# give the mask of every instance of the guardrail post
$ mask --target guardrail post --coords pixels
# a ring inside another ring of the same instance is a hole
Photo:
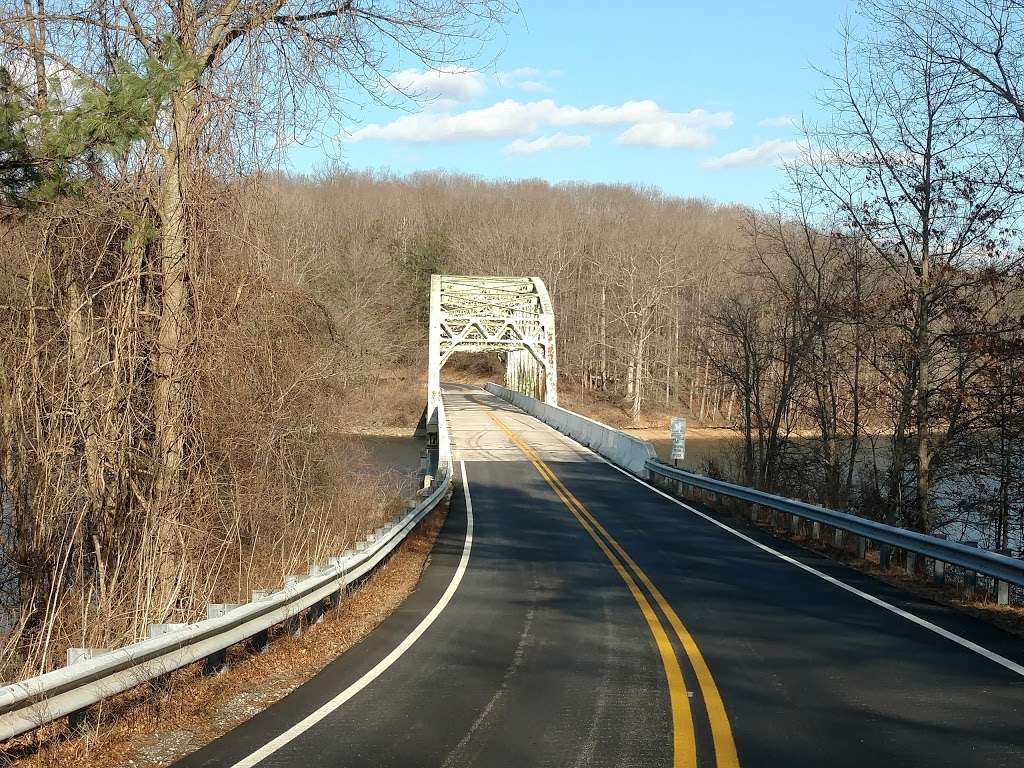
[[[207,676],[219,673],[227,669],[226,653],[226,649],[222,649],[211,654],[204,659],[202,670],[202,674]],[[228,604],[212,603],[207,605],[207,619],[213,619],[220,618],[239,606],[239,604]]]
[[[303,616],[301,612],[288,617],[284,622],[285,631],[293,637],[297,637],[302,634],[303,626]]]
[[[812,539],[815,541],[821,541],[821,524],[815,520],[812,524]]]
[[[109,653],[109,649],[85,647],[67,648],[66,657],[67,667]],[[83,733],[92,711],[90,706],[71,713],[67,717],[67,725],[69,730],[75,733]]]
[[[867,552],[867,539],[863,536],[856,536],[856,541],[857,555],[858,559],[865,560]]]
[[[70,667],[81,662],[87,662],[91,658],[112,652],[107,648],[68,648],[68,666]],[[90,706],[72,713],[68,717],[68,729],[73,733],[83,733],[89,721],[93,711]]]
[[[791,533],[795,536],[799,535],[800,525],[800,518],[795,514],[791,516],[790,522],[791,524]]]
[[[229,612],[241,606],[240,604],[228,603],[210,603],[207,607],[207,619],[212,619],[221,618]]]
[[[181,629],[187,626],[185,623],[165,623],[163,624],[149,624],[148,629],[149,638],[153,639],[161,636]],[[166,695],[170,689],[170,683],[171,673],[167,672],[154,677],[148,682],[151,689],[161,695]]]
[[[291,635],[296,637],[302,634],[303,626],[301,613],[290,617],[284,621],[286,631]],[[289,588],[300,582],[304,577],[297,575],[286,575],[284,579],[284,588]]]
[[[996,601],[998,605],[1009,605],[1009,583],[1001,580],[996,580]],[[1012,551],[1007,548],[1001,548],[995,551],[1003,556],[1012,556]]]
[[[844,549],[844,531],[839,528],[833,528],[833,540],[834,546],[838,549]]]
[[[319,623],[323,619],[325,612],[325,601],[322,600],[315,603],[308,608],[307,615],[307,625],[312,626]]]
[[[332,608],[336,607],[340,603],[344,587],[339,587],[339,589],[331,594],[328,598],[330,602],[329,607]],[[329,558],[329,565],[334,568],[339,569],[339,571],[343,571],[343,556]]]
[[[908,576],[913,576],[916,574],[917,566],[917,553],[908,551],[906,553],[905,569]]]
[[[222,649],[205,657],[202,669],[202,675],[209,676],[217,674],[227,669],[226,653],[226,649]]]
[[[256,633],[250,637],[247,644],[250,652],[257,653],[261,653],[265,652],[269,644],[269,630],[264,629]]]
[[[883,543],[879,543],[879,564],[882,569],[887,570],[891,567],[892,551],[890,545]]]
[[[82,734],[86,731],[86,726],[89,720],[92,707],[87,707],[80,710],[75,711],[67,715],[67,726],[70,731],[75,734]]]
[[[973,601],[977,585],[977,572],[965,569],[964,572],[964,592],[966,599]],[[979,543],[976,541],[970,541],[968,542],[963,542],[964,545],[975,548],[979,548]]]
[[[187,626],[187,624],[181,623],[164,623],[162,624],[149,624],[148,629],[148,635],[150,639],[153,639],[161,636],[181,629]]]
[[[945,585],[945,562],[937,559],[933,559],[933,577],[935,582],[940,585]],[[933,534],[934,537],[939,539],[946,540],[948,535],[944,534]]]
[[[66,666],[70,666],[109,653],[109,649],[86,647],[73,647],[66,650]]]

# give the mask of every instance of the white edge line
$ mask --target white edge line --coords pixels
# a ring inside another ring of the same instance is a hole
[[[918,616],[835,578],[776,550],[754,539],[680,500],[616,465],[586,446],[572,439],[528,412],[519,410],[549,429],[622,474],[681,507],[756,547],[798,568],[951,641],[1019,675],[1024,677],[1024,666]],[[501,398],[496,398],[515,407]],[[497,397],[487,392],[490,397]]]
[[[464,461],[460,461],[466,505],[466,530],[464,546],[460,561],[449,585],[437,603],[408,636],[385,657],[346,689],[259,749],[231,766],[231,768],[251,768],[301,735],[340,707],[371,683],[398,660],[425,632],[443,611],[455,594],[467,569],[473,540],[473,514],[469,486]]]

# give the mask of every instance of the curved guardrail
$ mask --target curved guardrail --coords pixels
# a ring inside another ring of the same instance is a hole
[[[761,491],[752,488],[714,479],[664,464],[655,460],[648,460],[647,469],[650,474],[682,483],[686,485],[747,502],[833,527],[863,538],[956,566],[1012,584],[1024,587],[1024,561],[985,550],[923,534]]]
[[[425,498],[342,556],[331,558],[325,566],[312,566],[309,575],[271,594],[256,593],[251,602],[230,608],[221,616],[170,629],[157,636],[0,688],[0,741],[21,734],[64,716],[72,715],[104,699],[204,659],[214,658],[232,645],[258,637],[271,628],[331,601],[346,587],[366,575],[394,551],[423,518],[448,494],[454,474],[443,404],[438,407],[438,470]]]

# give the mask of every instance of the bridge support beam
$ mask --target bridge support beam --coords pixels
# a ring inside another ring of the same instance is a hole
[[[542,280],[536,277],[432,275],[428,335],[427,412],[425,422],[429,431],[440,397],[440,370],[453,354],[460,352],[498,352],[504,356],[506,388],[557,406],[557,378],[554,313],[549,294]]]

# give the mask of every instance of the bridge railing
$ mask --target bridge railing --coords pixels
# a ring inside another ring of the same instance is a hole
[[[396,549],[423,518],[447,496],[454,474],[443,404],[438,405],[439,459],[436,476],[421,501],[411,503],[393,520],[379,528],[348,551],[310,568],[307,577],[288,579],[281,589],[271,592],[254,592],[250,602],[238,605],[210,605],[208,619],[187,625],[150,625],[151,638],[113,650],[75,649],[69,653],[68,666],[0,688],[0,741],[21,734],[64,716],[74,716],[97,702],[202,660],[209,668],[222,666],[225,648],[246,641],[258,649],[266,644],[269,629],[277,625],[300,620],[305,612],[313,622],[338,599],[345,588],[369,574]]]
[[[716,479],[667,465],[656,460],[648,460],[647,470],[652,480],[661,485],[675,486],[679,491],[685,486],[722,497],[739,500],[773,512],[788,514],[796,521],[806,520],[857,536],[867,541],[961,568],[968,573],[982,574],[1007,585],[1024,586],[1024,560],[863,518]]]
[[[493,383],[488,383],[485,387],[487,391],[519,408],[616,464],[641,477],[646,476],[646,463],[657,456],[650,443],[564,408],[542,402],[536,399]]]

